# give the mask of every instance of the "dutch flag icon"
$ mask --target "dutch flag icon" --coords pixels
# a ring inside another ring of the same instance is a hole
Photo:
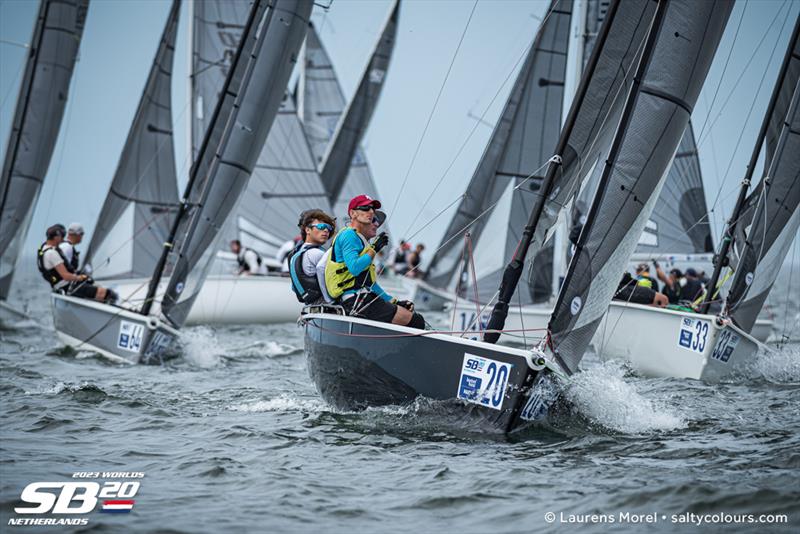
[[[131,511],[133,507],[135,500],[107,500],[103,501],[102,512],[111,513],[127,513]]]

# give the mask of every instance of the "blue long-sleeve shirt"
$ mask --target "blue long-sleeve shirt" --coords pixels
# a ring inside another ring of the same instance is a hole
[[[365,247],[364,241],[354,228],[350,227],[343,230],[339,236],[335,240],[333,253],[335,257],[343,261],[348,270],[353,276],[357,276],[369,268],[373,259],[367,254],[361,254]],[[392,300],[392,296],[386,293],[376,281],[371,286],[370,290],[387,302]],[[347,290],[345,294],[355,291],[353,290]]]

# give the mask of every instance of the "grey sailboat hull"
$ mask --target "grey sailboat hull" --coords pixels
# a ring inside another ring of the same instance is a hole
[[[59,337],[63,342],[77,350],[87,350],[96,352],[113,361],[121,363],[160,363],[171,355],[178,338],[178,331],[152,316],[146,316],[121,308],[90,300],[53,293],[51,299],[53,312],[54,326]]]
[[[301,321],[305,328],[305,348],[310,376],[324,400],[338,409],[361,410],[376,406],[409,404],[420,396],[439,401],[448,401],[479,427],[504,432],[518,429],[528,423],[518,414],[526,406],[531,385],[544,378],[552,369],[535,363],[531,352],[439,334],[426,333],[405,327],[339,315],[315,313],[304,315]]]

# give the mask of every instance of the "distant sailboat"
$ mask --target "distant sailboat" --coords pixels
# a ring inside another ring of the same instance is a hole
[[[29,49],[0,179],[0,318],[22,318],[21,312],[12,308],[7,304],[16,263],[25,242],[35,205],[52,157],[66,105],[69,88],[83,32],[89,0],[41,0]]]
[[[331,313],[312,313],[304,316],[306,350],[310,373],[322,396],[329,402],[345,409],[409,402],[420,395],[435,399],[462,399],[466,411],[486,426],[509,432],[546,413],[548,401],[540,387],[551,374],[574,373],[600,319],[607,308],[621,269],[634,249],[690,115],[683,106],[691,107],[698,95],[731,10],[732,1],[699,3],[678,0],[657,2],[628,0],[612,3],[557,144],[517,251],[502,278],[499,301],[491,320],[501,330],[531,243],[538,252],[563,203],[563,197],[574,193],[568,185],[600,167],[601,184],[550,323],[547,350],[527,351],[494,345],[499,333],[479,342]],[[570,1],[553,1],[539,35],[548,31],[548,25],[570,24]],[[656,144],[664,153],[649,159],[634,158],[636,154],[652,152]],[[595,142],[604,145],[600,161],[593,155]],[[636,75],[628,80],[627,67],[636,65]],[[638,205],[630,191],[620,190],[626,184],[634,189]],[[627,87],[620,98],[606,98]],[[607,112],[615,119],[598,122]],[[669,78],[655,75],[669,70]]]
[[[236,51],[231,60],[226,79],[193,165],[187,185],[149,282],[146,297],[140,308],[124,308],[54,293],[52,297],[55,328],[60,338],[71,346],[95,351],[117,361],[150,363],[160,361],[172,348],[206,276],[219,235],[219,230],[245,188],[261,148],[269,132],[307,27],[313,5],[312,0],[256,0],[252,5]],[[177,6],[173,5],[162,43],[168,39],[177,15]],[[143,144],[145,151],[157,149],[155,143]],[[162,277],[166,279],[166,288],[159,288]],[[126,150],[139,144],[126,142]],[[135,120],[133,130],[142,124]],[[137,120],[146,114],[137,112]],[[124,153],[120,160],[125,161],[128,155]],[[147,106],[147,97],[141,103]]]
[[[752,153],[737,203],[727,224],[709,286],[715,289],[729,257],[734,236],[739,236],[740,254],[732,283],[721,314],[708,314],[711,302],[719,298],[715,291],[708,291],[703,313],[686,313],[630,304],[617,305],[608,315],[600,330],[604,335],[599,347],[605,357],[627,360],[639,372],[647,376],[682,377],[716,381],[747,370],[760,346],[750,334],[800,224],[800,152],[798,148],[800,82],[800,18],[798,18],[784,58],[772,96]],[[764,176],[748,201],[746,195],[761,149],[767,144],[766,166]],[[642,336],[625,336],[618,333],[630,331],[633,324],[637,330],[643,328],[654,335]],[[747,205],[754,211],[748,216],[742,216]]]

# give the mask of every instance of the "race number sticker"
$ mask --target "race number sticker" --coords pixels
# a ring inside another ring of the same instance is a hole
[[[721,332],[716,344],[712,353],[712,358],[720,361],[724,363],[728,362],[740,340],[740,336],[729,329],[726,329]]]
[[[506,388],[512,365],[470,354],[465,352],[460,378],[457,397],[466,401],[498,410],[502,409]]]
[[[681,323],[681,327],[679,332],[678,345],[683,348],[698,353],[703,353],[707,344],[710,326],[710,322],[703,320],[684,317]]]
[[[144,332],[144,325],[122,320],[120,326],[117,347],[128,351],[137,353],[140,351]]]
[[[144,355],[143,356],[145,360],[155,357],[162,357],[165,352],[170,348],[174,341],[174,337],[160,331],[156,331],[149,343]]]

